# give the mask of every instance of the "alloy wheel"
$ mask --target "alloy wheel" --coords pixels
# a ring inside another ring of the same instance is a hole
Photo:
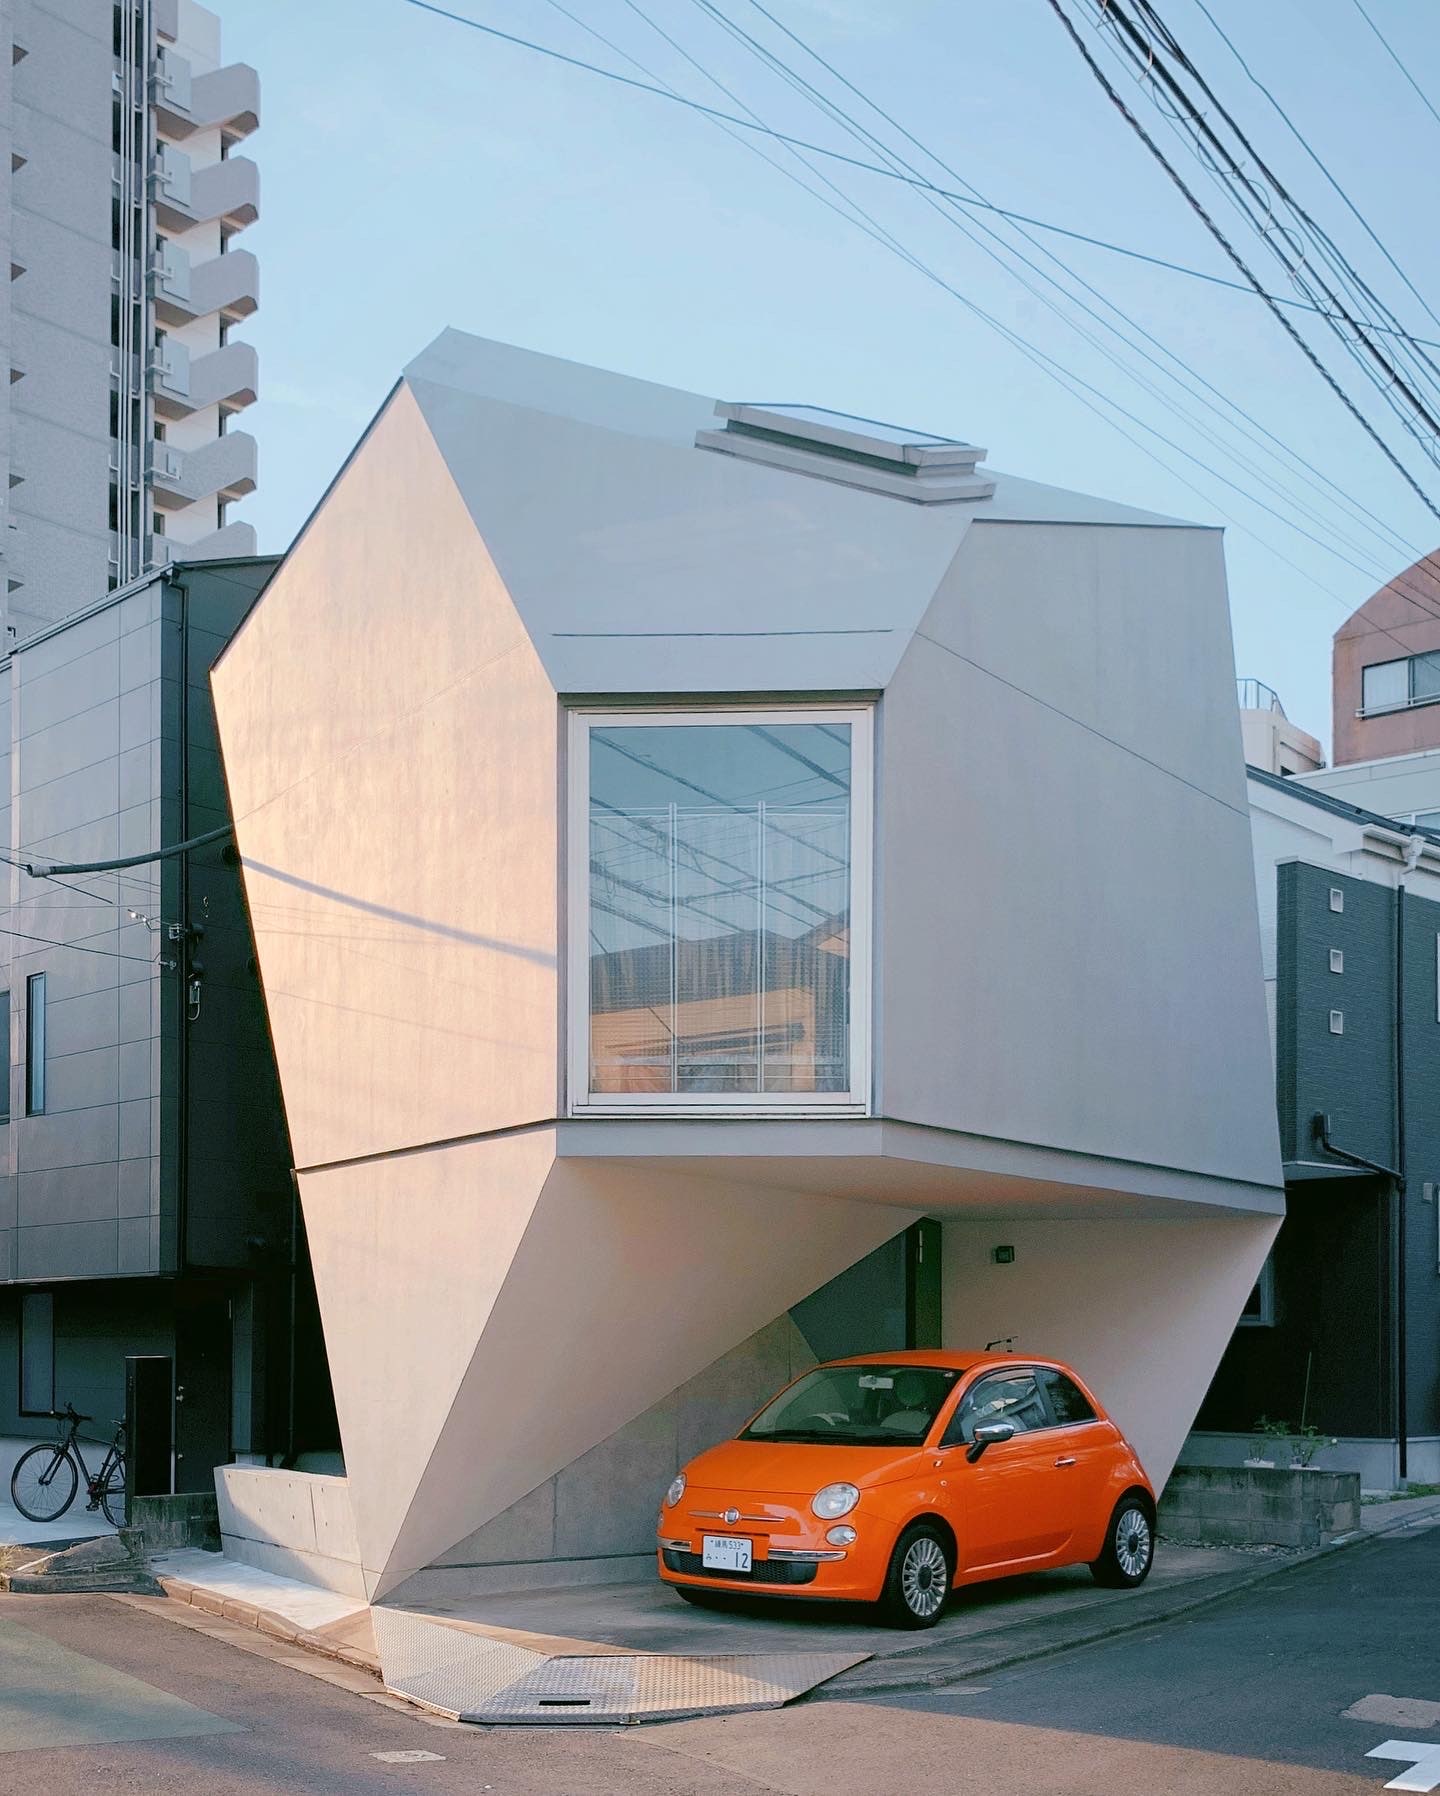
[[[948,1587],[948,1568],[944,1553],[938,1542],[928,1535],[922,1535],[912,1542],[904,1557],[901,1570],[901,1588],[906,1605],[916,1617],[928,1618],[936,1614],[944,1602]]]
[[[1114,1545],[1116,1562],[1127,1578],[1138,1579],[1148,1568],[1153,1546],[1150,1522],[1142,1509],[1128,1506],[1122,1513],[1115,1524]]]

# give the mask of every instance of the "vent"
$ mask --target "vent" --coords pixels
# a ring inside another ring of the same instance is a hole
[[[719,402],[714,409],[724,424],[697,432],[696,446],[918,503],[973,501],[991,497],[996,482],[976,468],[987,452],[971,444],[810,406]]]

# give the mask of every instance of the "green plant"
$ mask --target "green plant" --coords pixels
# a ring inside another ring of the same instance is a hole
[[[1274,1421],[1262,1414],[1253,1425],[1253,1436],[1257,1450],[1256,1457],[1263,1456],[1266,1449],[1276,1443],[1284,1442],[1288,1448],[1289,1464],[1308,1468],[1319,1451],[1337,1444],[1337,1438],[1322,1433],[1313,1423],[1303,1423],[1297,1427],[1282,1419]]]

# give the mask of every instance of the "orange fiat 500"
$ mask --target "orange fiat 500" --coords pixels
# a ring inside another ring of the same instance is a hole
[[[952,1587],[1018,1573],[1087,1562],[1099,1584],[1126,1589],[1144,1582],[1153,1560],[1155,1498],[1133,1450],[1076,1373],[1058,1362],[1010,1354],[909,1351],[824,1363],[792,1382],[733,1439],[696,1457],[678,1474],[663,1498],[657,1530],[660,1577],[690,1602],[724,1592],[875,1602],[897,1626],[926,1627],[935,1624]]]

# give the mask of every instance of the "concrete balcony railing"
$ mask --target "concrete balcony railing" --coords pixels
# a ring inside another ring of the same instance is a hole
[[[229,499],[241,498],[255,489],[258,457],[255,439],[246,432],[230,432],[197,449],[183,452],[166,443],[152,443],[147,459],[147,474],[154,504],[163,510],[175,510],[213,496]]]
[[[184,562],[250,556],[256,554],[256,535],[253,525],[235,521],[192,541],[185,541],[169,536],[154,535],[148,539],[150,565],[162,565],[175,561]]]
[[[249,316],[258,308],[258,262],[250,251],[236,250],[192,264],[183,247],[168,242],[155,252],[151,265],[150,291],[158,320],[171,327],[217,312],[232,320]]]
[[[193,410],[219,404],[233,411],[255,403],[258,378],[258,357],[253,345],[243,342],[233,342],[191,360],[189,372],[189,397]]]
[[[172,420],[215,405],[223,405],[229,410],[238,410],[255,402],[259,362],[253,345],[237,342],[192,358],[184,346],[169,338],[153,351],[148,371],[153,407],[158,416]]]
[[[259,283],[258,264],[253,252],[234,250],[195,265],[191,270],[190,297],[197,316],[220,311],[233,319],[253,314],[258,305]]]
[[[192,168],[188,157],[167,143],[156,156],[152,182],[156,218],[163,229],[180,233],[198,223],[218,220],[232,229],[244,228],[258,217],[259,195],[259,170],[251,158],[232,157],[198,168]]]
[[[253,67],[239,62],[197,76],[184,58],[164,46],[157,58],[152,90],[158,123],[170,135],[182,138],[198,130],[220,128],[230,140],[246,136],[258,127],[260,95],[258,74]]]

